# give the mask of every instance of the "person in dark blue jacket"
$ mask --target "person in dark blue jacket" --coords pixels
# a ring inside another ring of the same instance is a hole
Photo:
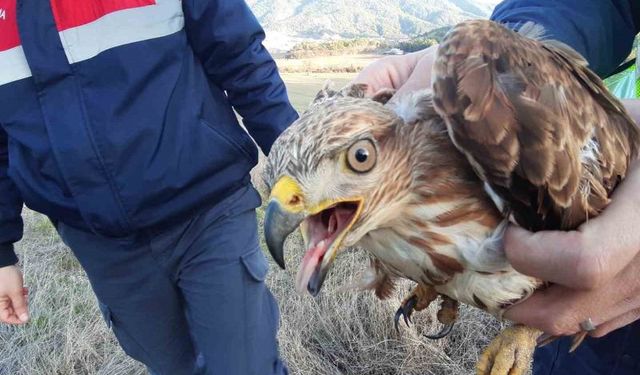
[[[580,323],[590,322],[595,328],[575,353],[569,354],[570,338],[558,340],[537,350],[534,357],[533,375],[640,375],[640,229],[640,161],[634,166],[613,197],[611,205],[596,219],[589,221],[576,233],[552,232],[531,233],[515,228],[508,229],[505,241],[505,250],[510,261],[518,271],[555,283],[552,287],[534,294],[531,298],[507,311],[505,318],[538,328],[551,335],[569,336],[582,330]],[[545,38],[560,40],[572,47],[586,58],[591,69],[604,78],[612,74],[631,52],[635,35],[640,31],[640,0],[505,0],[494,9],[491,19],[516,29],[529,21],[545,27]],[[431,86],[431,68],[437,46],[408,55],[388,57],[364,69],[354,81],[369,84],[370,93],[386,87],[397,89],[396,95]],[[623,101],[631,115],[640,125],[640,99]]]
[[[255,212],[261,198],[252,186],[249,173],[259,160],[255,142],[266,154],[279,134],[297,118],[272,58],[263,46],[264,32],[243,0],[85,0],[58,0],[42,1],[0,0],[0,322],[21,325],[30,319],[13,244],[22,238],[21,212],[23,204],[50,217],[63,241],[73,250],[89,277],[104,316],[126,353],[145,364],[153,374],[282,374],[287,372],[277,350],[278,308],[264,282],[269,266],[259,247]],[[247,132],[240,126],[234,108],[242,118]]]

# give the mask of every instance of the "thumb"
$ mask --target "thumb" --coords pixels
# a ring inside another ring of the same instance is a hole
[[[584,252],[582,246],[582,233],[575,231],[571,232],[555,231],[544,231],[533,233],[518,227],[512,226],[505,232],[504,244],[507,257],[514,268],[521,273],[547,281],[570,287],[582,288],[582,280],[576,272],[581,261],[581,256]]]
[[[19,288],[21,289],[16,293],[11,294],[10,297],[14,313],[22,323],[26,323],[29,319],[27,300],[23,288]]]
[[[433,64],[435,60],[435,55],[437,50],[437,46],[432,46],[426,50],[421,56],[421,58],[416,65],[408,79],[404,83],[396,92],[396,97],[399,97],[408,93],[426,89],[431,89],[431,73]]]

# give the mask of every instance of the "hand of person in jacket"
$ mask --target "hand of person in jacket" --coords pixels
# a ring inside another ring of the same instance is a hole
[[[23,285],[23,278],[21,270],[16,266],[12,266],[0,267],[0,322],[14,325],[25,324],[29,319],[27,297],[26,290]]]
[[[552,287],[537,292],[527,300],[513,307],[505,313],[505,318],[540,329],[551,335],[570,335],[580,331],[580,323],[590,318],[597,328],[591,335],[600,337],[640,318],[640,231],[638,227],[640,218],[640,162],[635,162],[627,178],[616,190],[612,202],[601,215],[572,232],[548,231],[532,233],[513,226],[507,230],[505,241],[505,251],[510,261],[518,271],[552,282]],[[415,55],[396,56],[383,59],[367,67],[354,79],[354,83],[365,83],[371,85],[373,92],[383,88],[397,89],[397,95],[419,89],[431,88],[431,68],[437,47],[432,47]],[[640,123],[640,100],[628,100],[623,102],[636,122]]]
[[[640,162],[635,162],[627,177],[613,194],[611,204],[597,217],[588,221],[574,232],[547,231],[532,233],[513,226],[506,232],[505,247],[508,259],[517,271],[555,283],[550,288],[537,292],[527,300],[509,309],[505,314],[505,318],[537,328],[553,336],[574,334],[580,331],[580,323],[590,318],[597,329],[590,334],[599,337],[640,319],[640,231],[638,227],[640,219]]]
[[[395,95],[401,95],[405,92],[430,87],[430,80],[431,68],[437,45],[417,52],[397,56],[388,56],[375,61],[360,72],[353,82],[356,83],[366,83],[368,86],[367,94],[372,95],[381,89],[391,89],[398,90]]]

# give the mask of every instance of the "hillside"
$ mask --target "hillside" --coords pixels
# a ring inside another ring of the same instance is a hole
[[[387,1],[371,0],[246,0],[268,33],[271,44],[289,44],[306,39],[349,38],[374,38],[397,39],[420,35],[439,27],[452,25],[465,19],[488,17],[499,0],[391,0]]]

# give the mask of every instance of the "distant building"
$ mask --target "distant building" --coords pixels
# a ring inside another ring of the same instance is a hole
[[[385,55],[403,55],[404,53],[404,51],[398,48],[394,48],[387,50],[382,53]]]

